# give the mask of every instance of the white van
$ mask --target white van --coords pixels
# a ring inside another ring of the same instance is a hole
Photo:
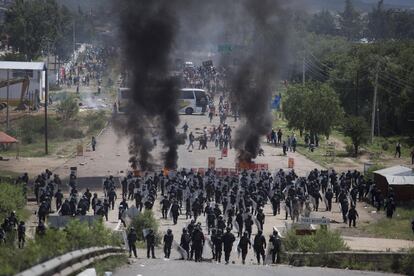
[[[209,98],[207,94],[204,89],[188,88],[182,88],[181,91],[179,101],[179,112],[184,113],[188,115],[195,114],[202,114],[205,112],[209,102]]]

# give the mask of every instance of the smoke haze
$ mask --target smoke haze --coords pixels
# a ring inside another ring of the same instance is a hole
[[[169,1],[144,1],[122,0],[121,5],[121,33],[123,40],[124,53],[130,80],[132,94],[127,111],[127,122],[126,131],[130,137],[130,151],[131,157],[130,161],[133,166],[139,164],[142,171],[151,169],[153,143],[148,130],[153,127],[158,128],[160,132],[160,138],[166,148],[164,155],[164,166],[168,168],[176,168],[178,158],[177,151],[178,145],[184,142],[182,137],[176,131],[176,127],[179,123],[179,119],[177,107],[177,102],[179,95],[179,81],[168,74],[170,56],[178,27],[178,21]]]

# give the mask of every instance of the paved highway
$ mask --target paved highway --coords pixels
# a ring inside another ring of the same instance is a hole
[[[308,267],[293,267],[285,265],[273,266],[245,265],[247,266],[230,264],[230,265],[221,264],[201,263],[171,260],[157,259],[139,259],[134,261],[131,265],[125,266],[114,272],[114,275],[125,276],[158,276],[162,275],[175,276],[184,276],[188,275],[199,276],[249,276],[272,276],[276,275],[297,276],[323,276],[327,275],[344,276],[357,276],[392,275],[388,274],[371,272],[333,269],[328,268]]]

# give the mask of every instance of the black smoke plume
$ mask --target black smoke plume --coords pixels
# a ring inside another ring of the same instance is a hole
[[[257,157],[260,147],[260,139],[269,132],[272,126],[272,119],[270,108],[272,93],[285,59],[285,45],[288,30],[285,15],[285,11],[281,4],[282,0],[265,0],[261,1],[249,0],[244,1],[245,24],[250,33],[244,56],[236,69],[231,80],[231,101],[236,103],[242,120],[242,124],[236,131],[234,142],[235,147],[238,151],[238,155],[239,161],[249,162],[253,159]]]
[[[147,1],[123,0],[119,2],[120,14],[120,31],[122,39],[124,58],[126,62],[131,92],[131,98],[126,111],[127,120],[125,131],[130,137],[129,151],[131,156],[130,161],[132,166],[139,167],[143,170],[151,170],[153,161],[151,153],[154,147],[150,133],[153,128],[158,129],[161,140],[166,148],[164,155],[164,166],[171,169],[176,168],[178,158],[177,151],[178,145],[184,142],[182,137],[176,131],[176,127],[179,123],[177,104],[179,93],[179,81],[169,75],[170,54],[173,48],[178,26],[178,21],[171,3],[172,1],[153,0]]]

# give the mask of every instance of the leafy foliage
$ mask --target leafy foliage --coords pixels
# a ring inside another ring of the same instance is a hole
[[[60,103],[57,107],[56,111],[61,117],[64,121],[67,121],[73,118],[78,114],[79,110],[79,106],[77,101],[75,97],[69,97],[60,102]]]
[[[64,230],[48,229],[44,237],[36,237],[36,239],[27,241],[26,245],[24,249],[19,249],[14,246],[0,246],[0,275],[11,275],[28,268],[36,264],[66,253],[74,250],[96,246],[102,246],[109,245],[118,246],[122,243],[115,237],[111,231],[104,226],[102,222],[97,222],[90,227],[87,224],[81,223],[77,220],[72,220]]]
[[[1,182],[0,185],[0,221],[3,221],[4,217],[8,216],[12,211],[17,211],[25,207],[26,201],[23,192],[23,188],[21,185],[17,185],[9,183],[5,183]]]
[[[368,143],[369,133],[369,127],[366,121],[363,117],[350,116],[346,118],[345,117],[342,127],[344,135],[350,137],[354,148],[354,155],[356,156],[358,155],[358,151],[361,145],[364,145],[367,141]]]
[[[348,248],[338,232],[331,231],[323,229],[319,229],[321,230],[317,230],[315,234],[302,236],[296,235],[295,230],[289,231],[285,238],[283,242],[286,251],[303,252],[307,252],[322,253],[347,250]]]
[[[159,224],[152,211],[150,210],[144,210],[146,211],[140,213],[137,217],[135,217],[131,224],[136,230],[138,238],[139,242],[140,241],[144,240],[143,234],[143,230],[149,228],[153,230],[154,234],[158,234]]]
[[[300,130],[301,132],[308,131],[312,134],[322,134],[329,137],[333,127],[337,124],[342,115],[342,111],[339,102],[338,96],[329,85],[317,83],[309,83],[304,86],[302,85],[296,85],[289,87],[287,94],[288,96],[283,105],[286,118],[287,118],[289,127]]]

